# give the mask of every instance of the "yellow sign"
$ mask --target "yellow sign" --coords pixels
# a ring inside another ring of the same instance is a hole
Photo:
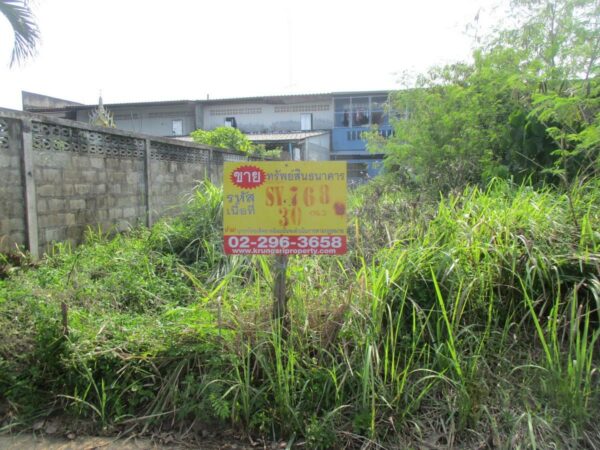
[[[227,254],[341,254],[346,252],[347,167],[345,162],[302,162],[283,161],[279,162],[237,162],[224,164],[224,247]]]

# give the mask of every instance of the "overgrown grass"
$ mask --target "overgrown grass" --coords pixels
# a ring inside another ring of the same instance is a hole
[[[290,259],[289,278],[290,314],[288,339],[270,320],[272,276],[269,258],[224,257],[221,250],[221,191],[210,185],[201,185],[182,216],[148,229],[110,238],[91,232],[86,244],[74,250],[61,245],[36,268],[13,270],[0,284],[0,397],[4,431],[60,410],[116,431],[178,428],[183,435],[199,423],[242,426],[251,434],[305,441],[306,448],[337,448],[381,445],[400,448],[441,446],[467,448],[594,448],[600,446],[599,432],[600,376],[598,372],[598,344],[600,316],[599,247],[600,183],[595,180],[566,193],[495,181],[484,191],[471,187],[460,194],[433,202],[375,183],[353,194],[349,224],[351,252],[343,257],[298,257]],[[63,331],[62,303],[68,307],[68,334]]]

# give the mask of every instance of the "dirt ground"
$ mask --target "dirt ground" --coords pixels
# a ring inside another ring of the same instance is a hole
[[[111,449],[128,450],[167,450],[165,449],[176,450],[182,449],[185,447],[177,446],[162,446],[154,444],[149,439],[122,439],[91,437],[77,437],[74,439],[61,438],[44,436],[36,436],[32,434],[23,434],[14,436],[0,436],[0,449],[5,450],[24,450],[28,449],[43,450],[107,450]]]
[[[0,450],[120,450],[186,450],[190,449],[223,450],[282,450],[293,447],[294,442],[272,441],[252,438],[246,434],[229,428],[220,429],[210,424],[195,423],[174,429],[166,424],[163,428],[152,431],[143,430],[144,434],[134,434],[132,429],[122,429],[116,428],[95,434],[97,430],[89,423],[82,421],[74,421],[59,415],[52,417],[39,419],[29,427],[18,430],[5,428],[0,437]],[[0,419],[0,430],[2,424]]]
[[[222,450],[272,449],[272,445],[266,446],[261,445],[253,447],[239,443],[224,443],[211,440],[195,444],[158,444],[147,438],[137,438],[121,439],[102,437],[83,437],[77,436],[72,439],[61,437],[55,437],[29,433],[17,434],[19,435],[0,436],[0,450],[113,450],[187,450],[191,449]]]

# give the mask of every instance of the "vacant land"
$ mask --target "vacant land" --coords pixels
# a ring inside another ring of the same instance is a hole
[[[221,242],[222,192],[210,184],[199,186],[181,217],[124,235],[108,236],[90,231],[86,244],[74,249],[59,245],[41,263],[30,263],[25,255],[4,256],[0,286],[0,428],[6,432],[35,428],[35,424],[58,416],[88,422],[90,431],[138,436],[187,435],[191,441],[232,428],[243,432],[248,442],[299,444],[304,448],[386,447],[393,448],[597,448],[600,444],[600,381],[598,353],[600,285],[600,184],[597,179],[567,191],[494,181],[485,189],[470,188],[441,200],[426,200],[406,191],[375,182],[353,194],[349,210],[350,253],[342,257],[291,257],[288,273],[289,315],[282,328],[271,321],[273,277],[271,260],[265,257],[224,257]]]

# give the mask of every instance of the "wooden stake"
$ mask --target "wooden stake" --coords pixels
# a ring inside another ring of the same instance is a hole
[[[287,304],[286,281],[286,276],[288,261],[288,255],[277,255],[275,258],[274,296],[273,315],[273,320],[282,324],[282,319],[284,319],[287,314]]]

